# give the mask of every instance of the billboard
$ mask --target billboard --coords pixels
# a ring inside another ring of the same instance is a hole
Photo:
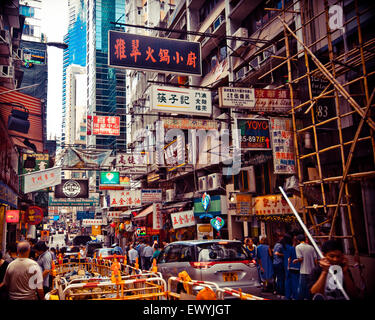
[[[237,128],[241,131],[240,139],[240,143],[241,149],[264,150],[271,150],[269,120],[267,119],[255,119],[247,118],[241,119],[237,118]]]
[[[204,116],[210,116],[212,111],[212,101],[211,92],[206,90],[198,90],[181,88],[166,86],[159,86],[153,85],[150,89],[150,110],[168,113],[184,114]]]
[[[55,198],[88,198],[89,195],[88,180],[84,180],[62,179],[60,184],[55,187]]]
[[[200,42],[191,42],[184,40],[153,37],[110,30],[108,34],[108,65],[112,67],[120,67],[132,69],[137,69],[191,75],[202,75],[201,54],[201,49]]]
[[[109,172],[100,172],[100,184],[105,185],[119,185],[120,183],[120,173],[118,172],[113,171]]]
[[[116,116],[93,116],[92,119],[92,134],[95,135],[100,135],[119,136],[120,134],[120,117]]]
[[[66,206],[79,207],[87,207],[98,206],[100,205],[99,200],[99,193],[89,193],[89,197],[87,199],[85,198],[61,198],[57,199],[55,198],[53,193],[49,193],[49,206],[61,206],[68,207]]]

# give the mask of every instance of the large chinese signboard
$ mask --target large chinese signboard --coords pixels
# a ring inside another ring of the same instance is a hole
[[[46,170],[38,171],[27,174],[24,175],[24,193],[28,193],[54,186],[61,184],[61,167],[55,167]]]
[[[108,191],[110,198],[110,207],[134,206],[140,206],[142,202],[141,201],[141,190],[131,190],[127,191],[115,190],[110,190]]]
[[[120,134],[120,117],[116,116],[93,116],[92,119],[92,133],[95,135],[100,135],[119,136]]]
[[[187,211],[179,212],[171,214],[171,218],[173,226],[174,230],[175,229],[186,227],[193,226],[196,224],[193,210],[189,210],[191,211]]]
[[[271,118],[270,121],[272,141],[273,154],[274,172],[276,174],[292,174],[296,172],[296,164],[294,151],[293,132],[292,123],[291,119],[283,118]]]
[[[150,90],[150,104],[151,110],[162,112],[171,113],[195,115],[206,116],[210,116],[212,109],[211,92],[203,90],[195,90],[176,87],[162,86],[157,86],[153,85]]]
[[[181,40],[146,36],[115,31],[110,30],[108,36],[109,37],[108,44],[108,65],[114,67],[122,67],[126,68],[157,71],[171,73],[194,75],[201,75],[201,50],[199,42],[190,42]]]
[[[291,108],[292,101],[289,90],[283,89],[260,89],[244,88],[222,87],[218,89],[219,95],[219,106],[225,108],[232,107],[245,108],[255,112],[276,112],[283,113],[288,112]],[[297,106],[301,102],[297,99],[296,92],[293,98],[294,98],[294,106]]]
[[[214,120],[196,119],[190,119],[166,118],[162,118],[164,128],[169,129],[180,129],[185,130],[183,129],[208,130],[218,130],[219,128],[219,122]]]
[[[241,149],[264,150],[271,150],[270,142],[270,138],[269,119],[253,119],[247,118],[249,119],[237,119],[237,127],[240,131],[240,143]]]
[[[139,166],[143,166],[147,165],[147,154],[143,154],[139,153],[140,154],[132,153],[118,153],[116,156],[116,166],[130,167]]]

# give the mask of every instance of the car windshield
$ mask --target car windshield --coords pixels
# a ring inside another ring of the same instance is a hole
[[[113,255],[113,249],[102,249],[98,251],[98,255],[102,255],[102,257],[107,257],[111,255]]]
[[[205,243],[197,245],[198,253],[198,262],[224,261],[231,261],[248,260],[249,258],[246,252],[241,243],[229,242],[217,242],[215,243]]]

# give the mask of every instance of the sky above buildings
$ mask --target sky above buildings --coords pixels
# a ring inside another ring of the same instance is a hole
[[[47,108],[47,138],[58,136],[62,135],[61,134],[62,95],[62,72],[63,50],[50,46],[48,48],[48,85]],[[42,24],[41,31],[46,34],[48,42],[63,42],[63,36],[67,33],[68,19],[68,1],[64,0],[43,0],[42,17]]]

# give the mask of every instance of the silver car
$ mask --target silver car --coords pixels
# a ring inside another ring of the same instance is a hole
[[[249,292],[250,289],[260,285],[257,268],[255,262],[251,260],[240,241],[228,240],[192,240],[188,241],[180,241],[174,242],[166,246],[161,252],[158,257],[157,264],[158,270],[166,280],[172,276],[177,277],[180,272],[186,271],[193,280],[214,282],[220,287],[229,287],[235,289],[240,289],[244,292]]]

